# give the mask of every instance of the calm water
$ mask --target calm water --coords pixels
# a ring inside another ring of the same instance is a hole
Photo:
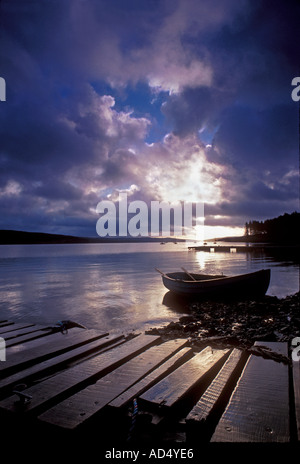
[[[118,331],[144,330],[151,327],[159,326],[178,319],[187,309],[169,306],[163,298],[167,291],[162,285],[161,276],[154,270],[155,266],[165,272],[178,271],[182,265],[190,271],[210,273],[223,273],[227,275],[250,272],[264,268],[271,268],[271,282],[267,294],[282,297],[299,291],[299,265],[289,258],[284,260],[261,254],[255,255],[248,253],[213,253],[188,251],[186,243],[152,244],[142,244],[89,244],[55,245],[26,245],[0,246],[0,319],[12,319],[19,322],[24,321],[54,324],[59,320],[70,319],[91,328],[105,329],[111,332]]]

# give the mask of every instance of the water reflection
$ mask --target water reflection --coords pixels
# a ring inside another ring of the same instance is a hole
[[[2,247],[0,263],[0,303],[1,319],[20,319],[37,323],[55,323],[59,320],[71,319],[89,328],[98,328],[109,331],[120,330],[128,331],[144,329],[165,324],[188,312],[188,304],[166,291],[160,275],[155,271],[156,267],[165,272],[180,271],[182,266],[191,272],[231,275],[250,272],[266,267],[273,270],[268,294],[281,297],[294,293],[299,290],[298,266],[290,259],[279,260],[275,257],[252,253],[216,253],[188,251],[185,244],[166,243],[163,248],[158,244],[113,244],[99,245],[91,244],[66,246],[60,245]]]
[[[170,308],[178,313],[185,313],[190,312],[190,306],[191,300],[188,300],[184,297],[177,295],[170,291],[169,291],[165,293],[165,294],[162,301],[162,304]]]

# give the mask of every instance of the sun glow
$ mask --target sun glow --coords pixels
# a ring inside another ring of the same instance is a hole
[[[244,233],[244,228],[239,227],[221,226],[206,226],[205,224],[204,229],[204,240],[212,240],[216,238],[231,237],[238,236],[242,236]]]

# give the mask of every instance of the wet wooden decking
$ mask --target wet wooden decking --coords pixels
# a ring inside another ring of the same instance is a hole
[[[6,345],[6,360],[0,362],[0,421],[15,431],[17,427],[37,429],[68,436],[101,427],[105,439],[146,443],[161,441],[193,444],[217,442],[246,443],[297,443],[300,437],[299,362],[291,362],[288,343],[257,342],[252,350],[241,350],[237,348],[219,348],[207,346],[200,351],[195,351],[189,346],[187,338],[164,341],[158,336],[143,334],[125,336],[77,327],[61,331],[56,327],[1,321],[0,334]]]

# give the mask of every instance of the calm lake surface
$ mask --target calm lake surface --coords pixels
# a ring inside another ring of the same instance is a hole
[[[299,265],[291,258],[280,258],[259,253],[214,253],[189,251],[185,242],[162,244],[154,243],[38,245],[24,245],[0,246],[0,319],[10,319],[18,322],[27,321],[38,323],[56,324],[58,320],[72,320],[90,328],[126,332],[161,326],[186,314],[186,308],[167,304],[165,296],[167,292],[162,283],[161,277],[155,270],[155,266],[165,272],[178,271],[183,266],[192,272],[223,273],[228,276],[267,268],[271,268],[271,281],[267,294],[281,298],[299,291]]]

